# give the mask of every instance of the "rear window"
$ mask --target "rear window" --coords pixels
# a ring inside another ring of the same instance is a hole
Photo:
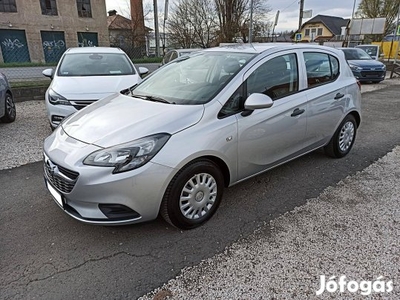
[[[304,58],[306,66],[307,75],[308,87],[319,85],[336,80],[339,75],[339,62],[337,58],[331,55],[323,53],[313,52],[304,53]]]
[[[114,53],[75,53],[71,54],[66,54],[61,62],[58,72],[58,76],[109,76],[130,75],[135,74],[134,68],[132,66],[126,55]]]

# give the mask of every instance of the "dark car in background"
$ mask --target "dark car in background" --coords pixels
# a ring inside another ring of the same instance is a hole
[[[9,123],[14,121],[16,117],[16,111],[15,104],[13,98],[12,91],[6,76],[2,73],[0,73],[0,121],[5,123]]]
[[[340,48],[344,53],[347,61],[355,77],[361,82],[370,82],[379,83],[385,79],[386,71],[386,66],[381,62],[373,59],[364,51],[360,49],[356,48]]]

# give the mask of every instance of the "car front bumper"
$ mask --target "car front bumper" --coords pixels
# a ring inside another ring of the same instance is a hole
[[[356,71],[353,70],[353,73],[356,78],[361,82],[377,81],[381,81],[385,79],[386,73],[387,72],[382,70],[378,71],[372,71],[368,70]]]
[[[112,175],[113,167],[99,167],[83,165],[82,161],[86,156],[95,150],[95,146],[82,143],[64,135],[60,138],[62,130],[58,129],[45,141],[44,154],[44,176],[47,187],[58,204],[68,215],[84,223],[102,225],[117,225],[130,224],[153,220],[157,217],[164,192],[174,173],[175,169],[150,162],[137,169]],[[58,138],[54,139],[57,134]]]

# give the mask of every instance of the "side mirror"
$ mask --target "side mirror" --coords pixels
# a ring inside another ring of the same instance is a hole
[[[272,99],[268,96],[260,93],[252,93],[245,101],[244,106],[245,110],[252,110],[270,108],[273,104],[274,103]]]
[[[54,71],[54,69],[46,69],[42,71],[42,73],[43,75],[52,79],[53,79]]]
[[[144,75],[148,73],[150,71],[146,68],[144,67],[140,67],[139,66],[138,71],[140,75]]]

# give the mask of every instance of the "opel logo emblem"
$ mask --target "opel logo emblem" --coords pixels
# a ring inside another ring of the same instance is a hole
[[[57,167],[57,166],[52,163],[48,158],[46,161],[47,168],[51,176],[53,176],[55,174]]]

